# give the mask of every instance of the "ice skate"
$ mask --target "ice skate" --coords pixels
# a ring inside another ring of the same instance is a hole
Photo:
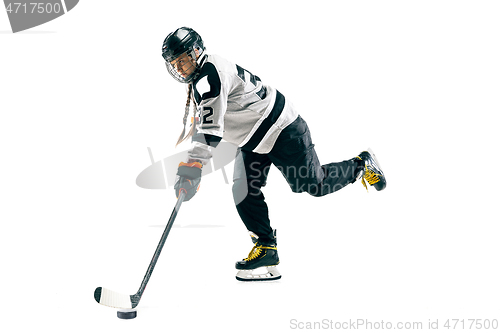
[[[251,232],[250,233],[254,246],[250,252],[248,257],[236,263],[236,268],[238,271],[235,278],[240,281],[261,281],[276,280],[282,278],[277,268],[279,261],[276,244],[276,236],[274,242],[270,243],[263,243],[258,241],[258,236]],[[258,273],[253,271],[264,267],[268,272]]]
[[[386,186],[386,179],[374,154],[371,150],[367,151],[364,151],[358,156],[356,158],[365,161],[365,167],[361,175],[362,183],[368,192],[368,188],[366,182],[371,186],[375,186],[373,187],[378,191],[383,190]]]

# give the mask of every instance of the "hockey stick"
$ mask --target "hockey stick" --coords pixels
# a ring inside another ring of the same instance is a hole
[[[141,284],[136,294],[132,295],[128,295],[115,292],[105,288],[99,287],[95,289],[94,296],[95,300],[100,304],[111,307],[126,309],[132,309],[137,306],[143,294],[164,245],[181,205],[184,200],[186,193],[181,190],[176,204],[165,229],[149,266]]]

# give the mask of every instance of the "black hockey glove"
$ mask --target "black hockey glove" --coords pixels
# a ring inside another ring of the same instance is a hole
[[[201,162],[196,162],[188,163],[180,162],[178,169],[176,182],[174,186],[175,190],[176,197],[178,198],[181,191],[184,191],[186,194],[184,201],[189,201],[197,192],[199,188],[201,180],[202,166]]]

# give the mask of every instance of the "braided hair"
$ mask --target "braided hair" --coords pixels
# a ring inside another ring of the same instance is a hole
[[[193,122],[192,122],[190,130],[186,136],[185,135],[185,129],[187,121],[187,118],[189,114],[189,110],[191,105],[192,94],[192,90],[193,88],[192,84],[189,84],[188,89],[188,95],[185,108],[185,113],[183,119],[183,129],[178,139],[176,146],[178,145],[190,137],[194,135],[196,128],[196,109],[195,104],[194,102],[193,109]]]

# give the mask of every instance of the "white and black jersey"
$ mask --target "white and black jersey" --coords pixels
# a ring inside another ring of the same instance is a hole
[[[269,153],[273,147],[281,131],[295,120],[298,115],[293,107],[279,91],[261,82],[260,78],[241,67],[215,55],[205,55],[201,62],[201,72],[193,83],[192,96],[196,103],[200,120],[198,124],[196,133],[193,137],[193,146],[189,152],[189,157],[207,163],[211,157],[210,146],[214,147],[223,139],[240,147],[245,150],[261,154]]]

